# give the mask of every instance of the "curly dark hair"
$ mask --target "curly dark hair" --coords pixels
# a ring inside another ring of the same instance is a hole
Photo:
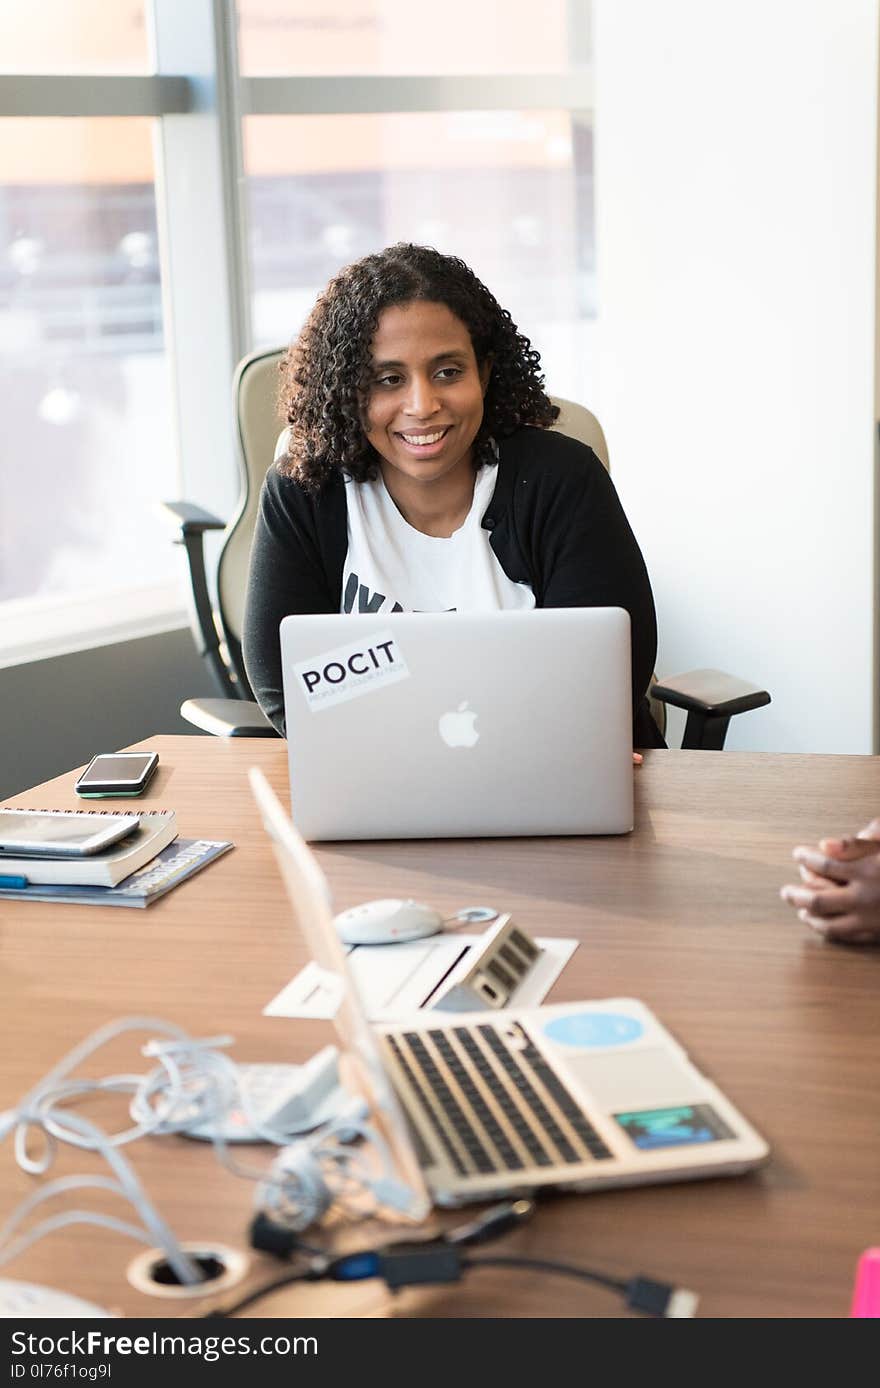
[[[291,428],[287,456],[279,461],[279,470],[296,478],[306,489],[317,492],[333,473],[343,469],[358,483],[377,476],[377,456],[362,427],[362,409],[371,381],[371,344],[383,309],[421,299],[446,305],[468,329],[478,365],[491,358],[492,370],[485,397],[483,419],[474,442],[475,466],[494,461],[493,441],[505,438],[525,424],[548,428],[560,413],[544,391],[539,354],[464,261],[423,246],[401,243],[359,260],[336,274],[318,300],[300,334],[282,359],[279,406]]]

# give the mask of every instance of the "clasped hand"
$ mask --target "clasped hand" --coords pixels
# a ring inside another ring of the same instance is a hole
[[[855,836],[821,840],[817,848],[797,846],[791,855],[799,865],[801,884],[788,884],[781,889],[781,897],[797,910],[800,918],[825,938],[842,943],[859,944],[880,943],[880,819],[874,819]]]

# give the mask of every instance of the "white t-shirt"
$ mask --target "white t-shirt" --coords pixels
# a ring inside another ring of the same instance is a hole
[[[348,547],[343,573],[342,612],[441,611],[483,611],[533,608],[536,604],[531,586],[508,579],[490,545],[489,532],[480,526],[495,489],[497,465],[483,466],[477,474],[471,508],[460,528],[450,537],[433,537],[416,530],[404,519],[388,492],[381,475],[371,482],[346,484]]]

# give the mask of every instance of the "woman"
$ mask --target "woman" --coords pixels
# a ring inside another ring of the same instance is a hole
[[[428,248],[400,243],[341,270],[324,292],[282,364],[281,398],[290,428],[288,452],[266,475],[254,537],[244,627],[244,656],[249,679],[261,707],[282,735],[284,720],[278,627],[288,613],[478,610],[542,607],[621,606],[631,614],[635,746],[664,746],[644,698],[656,655],[656,622],[650,584],[641,554],[605,468],[588,447],[561,434],[546,432],[558,413],[544,392],[538,353],[464,262]]]

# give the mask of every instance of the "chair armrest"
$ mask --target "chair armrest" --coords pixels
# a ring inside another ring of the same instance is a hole
[[[174,543],[183,543],[187,536],[203,534],[207,530],[225,529],[225,523],[214,515],[193,503],[182,501],[168,502],[159,502],[159,511],[178,524],[181,537]]]
[[[701,711],[713,716],[730,716],[771,703],[770,694],[752,683],[718,670],[703,669],[665,678],[652,686],[651,693],[654,698],[683,709]]]
[[[238,737],[278,737],[277,731],[265,716],[257,703],[248,700],[203,698],[186,700],[180,707],[181,716],[200,729],[215,736]]]
[[[236,690],[220,651],[221,637],[214,615],[207,579],[204,546],[204,533],[209,530],[221,530],[225,528],[224,522],[199,506],[184,500],[159,503],[159,511],[174,522],[177,533],[173,543],[185,546],[190,584],[189,596],[190,624],[198,654],[204,658],[221,693],[225,696],[235,696]]]
[[[681,747],[722,750],[730,717],[771,703],[770,693],[752,683],[718,670],[703,669],[666,678],[651,687],[650,695],[660,701],[686,710],[689,714]]]

